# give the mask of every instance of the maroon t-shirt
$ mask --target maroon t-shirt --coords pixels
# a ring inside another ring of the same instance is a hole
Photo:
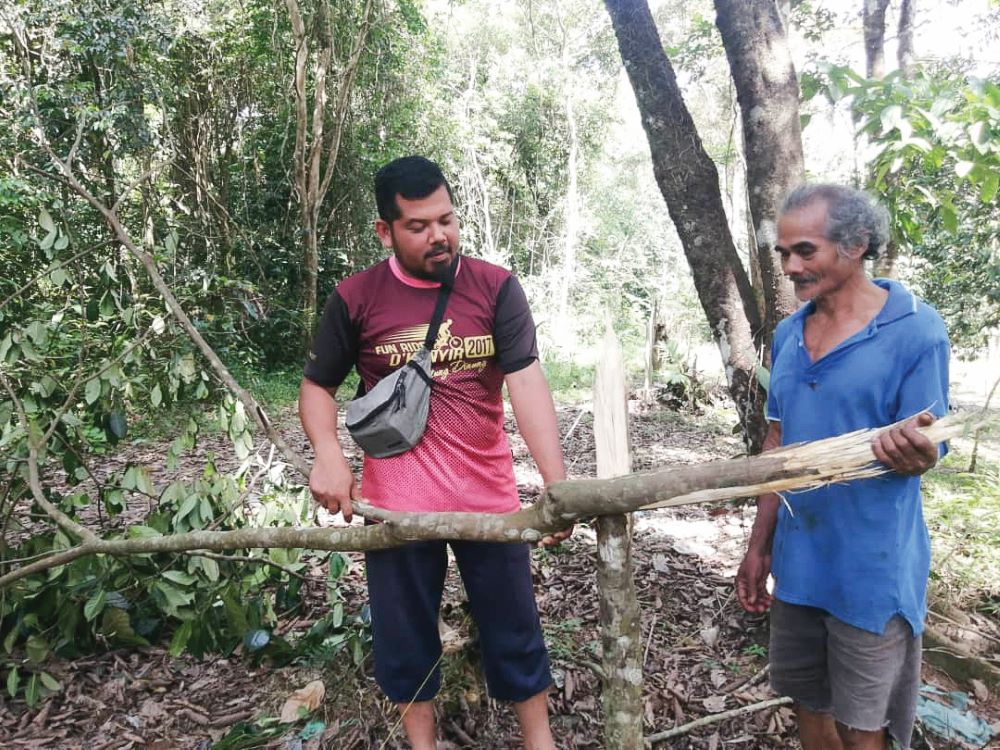
[[[502,387],[504,375],[526,367],[537,358],[535,328],[524,292],[510,272],[484,261],[462,256],[432,354],[434,383],[426,432],[414,449],[389,458],[364,457],[361,494],[375,505],[395,511],[511,512],[519,507],[510,449],[503,427]],[[305,377],[325,387],[337,387],[355,365],[367,389],[407,361],[423,344],[438,295],[439,283],[410,278],[391,258],[342,281],[328,299],[305,369]]]

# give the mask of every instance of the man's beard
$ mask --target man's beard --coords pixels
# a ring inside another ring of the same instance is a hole
[[[405,271],[412,276],[423,280],[441,283],[449,283],[454,277],[460,253],[448,243],[439,243],[431,248],[424,256],[423,260],[425,261],[442,251],[454,255],[449,262],[431,262],[431,271],[426,271],[423,267],[415,268],[404,267]],[[393,236],[393,249],[398,259],[400,255]]]
[[[431,271],[425,275],[427,279],[441,283],[447,283],[453,280],[459,257],[458,253],[455,252],[449,263],[433,263]],[[450,252],[451,248],[444,246],[446,252]],[[429,254],[434,254],[434,250]]]

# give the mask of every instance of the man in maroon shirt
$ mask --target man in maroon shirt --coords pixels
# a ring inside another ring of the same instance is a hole
[[[538,360],[533,321],[521,286],[507,270],[459,254],[459,228],[448,183],[435,163],[414,155],[393,161],[378,172],[375,183],[379,216],[374,227],[384,246],[394,251],[392,257],[341,282],[327,301],[300,390],[300,418],[317,455],[309,483],[316,501],[350,521],[353,501],[362,495],[337,440],[337,405],[332,396],[353,366],[367,388],[406,362],[423,342],[442,280],[453,276],[452,289],[433,353],[433,385],[427,430],[412,450],[387,458],[365,457],[362,477],[363,497],[378,507],[401,511],[513,512],[519,508],[510,450],[503,428],[502,386],[506,384],[517,424],[546,484],[566,478],[553,402]],[[436,623],[447,566],[446,542],[425,542],[365,554],[373,620],[376,681],[401,710],[403,723],[414,750],[433,750],[437,744],[431,700],[438,690],[440,646]],[[548,723],[547,692],[552,681],[532,589],[527,545],[450,541],[479,631],[484,669],[492,696],[513,702],[529,750],[555,748]],[[542,540],[552,545],[570,535],[567,531]]]

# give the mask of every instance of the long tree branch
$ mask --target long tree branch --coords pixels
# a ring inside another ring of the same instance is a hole
[[[200,550],[184,551],[184,554],[194,557],[201,557],[226,562],[258,564],[272,567],[304,582],[308,580],[308,578],[287,566],[276,562],[265,557],[259,557],[235,555],[226,555]]]
[[[73,534],[86,540],[74,549],[0,575],[0,588],[27,576],[87,554],[125,555],[206,550],[217,552],[253,548],[305,548],[336,551],[363,551],[388,548],[418,540],[455,539],[502,542],[536,542],[582,518],[632,512],[648,507],[709,502],[768,491],[800,489],[887,473],[871,452],[871,439],[892,426],[786,447],[757,457],[726,460],[604,479],[567,480],[550,484],[537,503],[512,514],[464,513],[398,513],[375,508],[360,502],[354,507],[368,518],[383,521],[374,525],[328,528],[250,528],[228,531],[200,531],[141,539],[102,540],[63,516]],[[936,444],[981,425],[997,421],[979,413],[949,416],[918,430]],[[31,452],[27,458],[33,477],[37,477],[37,453]],[[41,506],[56,520],[63,514],[47,502]]]
[[[169,311],[174,316],[224,384],[243,404],[258,426],[277,447],[285,458],[305,477],[309,476],[310,466],[304,457],[289,446],[271,422],[266,413],[253,397],[234,377],[192,322],[161,275],[152,256],[133,241],[115,213],[111,211],[84,186],[75,177],[67,165],[49,149],[50,156],[62,170],[75,191],[101,213],[118,239],[142,264],[154,286],[163,298]]]

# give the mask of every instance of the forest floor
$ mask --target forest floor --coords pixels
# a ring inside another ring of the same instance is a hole
[[[248,748],[361,750],[407,748],[394,707],[382,698],[372,678],[370,654],[357,666],[345,651],[328,663],[280,667],[252,663],[239,649],[228,657],[171,658],[165,646],[100,654],[54,665],[49,669],[64,689],[33,710],[10,702],[0,705],[0,748],[174,749]],[[633,554],[636,585],[641,607],[645,732],[647,736],[692,720],[775,697],[767,684],[767,618],[743,613],[734,596],[733,579],[752,523],[753,509],[727,504],[637,513]],[[595,534],[583,524],[562,547],[532,553],[536,593],[556,683],[548,699],[558,748],[603,748]],[[460,580],[451,570],[443,607],[446,653],[442,660],[443,685],[438,707],[441,750],[458,748],[503,749],[518,747],[516,720],[509,706],[490,701],[478,669],[475,640],[463,602]],[[709,405],[695,414],[630,403],[633,470],[701,462],[741,454],[742,446],[732,435],[732,411]],[[797,748],[792,712],[786,707],[772,707],[706,726],[655,745],[674,748]],[[580,402],[558,408],[570,477],[594,477],[595,462],[590,405]],[[282,623],[281,633],[290,638],[306,630],[329,610],[326,567],[317,559],[306,574],[302,605],[295,619]],[[995,688],[957,682],[927,665],[923,680],[944,690],[960,690],[970,694],[972,709],[1000,731],[1000,702]],[[288,695],[315,679],[325,683],[325,699],[310,719],[280,728],[276,719]],[[362,556],[352,553],[338,589],[349,616],[358,614],[366,601]],[[995,663],[1000,651],[1000,617],[971,611],[963,613],[964,630],[980,635]],[[540,480],[521,440],[512,437],[518,484],[529,503],[540,491]],[[206,455],[213,452],[221,470],[229,448],[221,437],[204,436],[179,474],[199,473]],[[296,449],[309,450],[291,408],[278,417],[284,433]],[[160,454],[161,445],[127,447],[113,462]],[[997,466],[1000,436],[990,435],[981,458]],[[914,747],[940,749],[956,746],[930,736]],[[161,469],[156,484],[170,478]]]

